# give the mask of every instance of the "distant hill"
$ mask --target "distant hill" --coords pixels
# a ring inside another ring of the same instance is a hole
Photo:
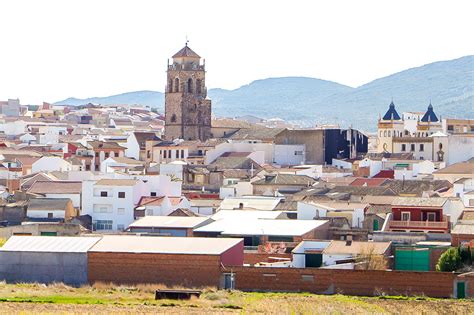
[[[250,115],[266,118],[278,117],[305,126],[324,123],[338,123],[344,126],[352,125],[363,130],[373,131],[376,127],[376,118],[385,112],[392,97],[399,111],[424,111],[431,100],[436,113],[444,116],[457,117],[474,116],[474,56],[467,56],[454,60],[437,62],[406,70],[368,83],[357,88],[353,88],[333,82],[313,78],[299,77],[287,77],[258,80],[234,90],[210,89],[208,95],[213,101],[213,113],[218,116],[232,117]],[[108,97],[84,99],[67,99],[56,104],[80,105],[88,103],[113,104],[142,104],[162,109],[164,105],[164,93],[149,91],[138,91]]]
[[[152,107],[156,107],[160,108],[164,106],[164,94],[160,92],[154,91],[136,91],[105,97],[94,97],[83,99],[74,98],[70,98],[54,103],[56,105],[70,105],[75,106],[84,105],[89,103],[106,105],[121,104],[139,104],[146,105]]]

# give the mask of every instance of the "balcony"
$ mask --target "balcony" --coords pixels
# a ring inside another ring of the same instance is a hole
[[[389,224],[389,229],[415,229],[426,230],[430,229],[443,230],[448,230],[449,226],[449,222],[447,221],[438,222],[428,221],[398,221],[392,220]]]
[[[178,63],[174,64],[168,65],[168,70],[183,70],[188,71],[201,70],[205,70],[205,65],[191,64],[176,64]]]

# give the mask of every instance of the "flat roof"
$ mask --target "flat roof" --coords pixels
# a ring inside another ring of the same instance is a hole
[[[270,219],[230,218],[228,219],[221,219],[204,226],[198,228],[193,231],[198,232],[208,232],[219,233],[223,235],[264,235],[287,236],[299,236],[309,232],[319,227],[328,222],[327,220],[300,220],[278,219]]]
[[[77,236],[65,237],[55,236],[57,237],[49,236],[11,236],[8,240],[0,249],[0,251],[42,252],[54,252],[58,253],[62,252],[73,253],[85,253],[95,244],[100,240],[100,237],[81,237]]]
[[[241,238],[212,238],[190,237],[162,237],[106,235],[89,250],[91,252],[109,252],[132,253],[146,253],[169,254],[185,254],[208,255],[219,255],[243,241]]]
[[[197,226],[202,224],[207,221],[213,221],[206,217],[192,217],[170,216],[146,216],[139,219],[129,225],[129,227],[153,227],[176,228],[193,228]]]
[[[229,219],[236,219],[240,220],[245,219],[275,219],[279,217],[284,211],[279,211],[257,210],[219,210],[214,214],[210,217],[214,220]]]

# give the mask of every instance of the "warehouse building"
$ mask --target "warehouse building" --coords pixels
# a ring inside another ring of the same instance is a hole
[[[78,286],[87,282],[87,251],[101,239],[98,237],[60,237],[38,236],[12,236],[4,245],[0,250],[0,279],[9,282],[34,282],[43,283],[62,282],[66,284]]]
[[[202,287],[209,286],[220,287],[227,277],[226,270],[230,270],[230,266],[243,266],[243,239],[235,238],[162,237],[142,236],[116,236],[105,236],[88,251],[88,274],[90,283],[101,282],[121,284],[135,284],[142,283],[163,284],[169,286]]]

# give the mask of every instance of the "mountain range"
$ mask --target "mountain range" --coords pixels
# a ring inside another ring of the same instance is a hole
[[[305,77],[285,77],[257,80],[234,90],[209,89],[208,96],[213,101],[213,114],[222,117],[234,117],[246,115],[252,115],[264,118],[278,117],[301,126],[313,126],[317,124],[337,123],[343,126],[351,126],[368,131],[374,131],[379,114],[383,115],[392,99],[400,113],[404,111],[424,111],[431,101],[437,114],[454,118],[474,118],[474,55],[452,60],[436,62],[399,72],[370,82],[356,88],[325,80]],[[112,96],[83,99],[70,98],[56,103],[58,105],[80,105],[91,103],[107,105],[114,104],[139,104],[164,109],[164,94],[156,91],[137,91]]]

